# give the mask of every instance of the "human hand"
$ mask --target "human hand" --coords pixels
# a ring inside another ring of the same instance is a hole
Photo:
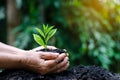
[[[56,68],[53,72],[53,73],[57,73],[65,70],[69,67],[70,63],[69,65],[69,54],[67,53],[65,53],[66,55],[67,56],[60,61],[59,60],[55,60],[59,63],[52,69]],[[45,48],[43,46],[39,46],[41,47],[38,47],[32,50],[37,51]],[[56,47],[52,46],[47,46],[47,48],[51,50],[56,49],[58,49]],[[62,49],[66,51],[65,52],[67,51],[64,49]]]
[[[62,54],[47,52],[42,52],[40,51],[38,52],[30,50],[31,51],[26,51],[24,55],[22,55],[22,58],[20,62],[22,63],[22,67],[26,69],[33,70],[31,71],[37,72],[43,74],[49,73],[58,72],[65,70],[69,65],[68,63],[68,59],[66,54]],[[56,63],[60,61],[63,60],[61,63]]]
[[[52,72],[55,73],[60,72],[66,70],[69,66],[70,65],[69,62],[69,54],[67,53],[64,54],[68,55],[64,58],[63,59],[63,60],[57,62],[60,63],[55,66],[56,69]],[[32,50],[37,51],[45,48],[43,46],[39,46],[41,47],[38,47]],[[58,49],[56,47],[52,46],[47,46],[47,48],[51,50],[56,49]],[[62,49],[66,51],[65,52],[67,51],[64,49]],[[56,61],[57,61],[57,60],[56,59]]]

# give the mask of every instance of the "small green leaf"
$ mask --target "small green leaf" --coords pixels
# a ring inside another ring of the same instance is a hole
[[[51,27],[48,27],[45,33],[45,36],[51,31],[54,26],[49,26]]]
[[[46,27],[43,23],[43,28],[45,32],[46,28]]]
[[[55,29],[51,30],[48,34],[48,35],[46,39],[46,44],[50,38],[56,33],[57,29]]]
[[[34,39],[39,45],[44,46],[44,42],[42,38],[38,35],[37,34],[33,34]]]
[[[47,24],[46,26],[43,24],[44,33],[46,33],[48,26]]]
[[[45,36],[41,29],[37,28],[36,29],[40,34],[42,37],[46,37]]]

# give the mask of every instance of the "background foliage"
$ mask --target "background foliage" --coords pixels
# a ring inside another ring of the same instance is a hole
[[[16,3],[21,11],[22,15],[22,21],[20,25],[15,28],[12,32],[13,34],[17,33],[16,38],[14,44],[17,47],[24,49],[31,49],[38,46],[33,39],[32,34],[35,33],[34,27],[41,27],[41,24],[45,24],[54,25],[58,30],[56,34],[51,40],[49,44],[54,45],[59,48],[63,48],[67,49],[67,50],[70,55],[71,66],[82,64],[85,65],[95,65],[102,66],[115,72],[120,72],[120,3],[115,1],[118,1],[116,0],[70,0],[42,0],[17,0],[18,2]]]

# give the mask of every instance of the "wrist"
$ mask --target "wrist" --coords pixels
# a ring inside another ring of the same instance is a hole
[[[19,69],[20,68],[24,68],[25,66],[25,61],[27,57],[27,51],[23,50],[20,51],[15,53],[16,55],[16,61]]]
[[[29,58],[31,55],[32,54],[31,51],[27,50],[23,50],[25,51],[22,51],[19,53],[18,54],[19,57],[18,62],[21,66],[21,68],[27,69],[28,67],[27,60],[28,62]]]

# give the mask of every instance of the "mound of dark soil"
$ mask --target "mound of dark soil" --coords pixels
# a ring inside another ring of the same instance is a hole
[[[38,74],[23,70],[5,70],[1,73],[0,74],[0,80],[120,80],[120,75],[118,74],[117,74],[110,72],[109,71],[104,69],[100,67],[92,66],[77,66],[75,67],[74,67],[70,69],[60,73],[55,74],[43,75]]]

